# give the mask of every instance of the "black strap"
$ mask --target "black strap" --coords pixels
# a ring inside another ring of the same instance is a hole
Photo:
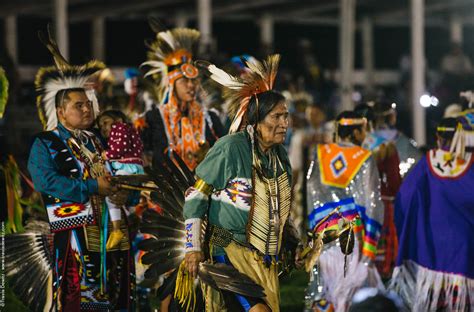
[[[230,231],[226,229],[216,225],[210,225],[209,230],[207,234],[208,240],[210,244],[224,248],[228,246],[232,242],[233,242],[240,246],[255,250],[251,245],[247,243],[243,243],[234,238],[234,234]]]
[[[228,230],[221,227],[215,225],[211,225],[210,228],[209,236],[209,240],[210,244],[221,247],[227,247],[233,240],[233,234],[229,231]]]
[[[45,146],[51,153],[54,161],[63,175],[76,179],[81,177],[81,171],[79,166],[76,161],[76,158],[74,157],[65,143],[60,137],[59,135],[52,131],[48,131],[38,134],[37,136]]]

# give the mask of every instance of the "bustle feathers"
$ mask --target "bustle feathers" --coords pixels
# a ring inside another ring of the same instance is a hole
[[[52,277],[52,262],[51,247],[54,234],[28,233],[21,234],[13,234],[5,236],[5,273],[10,287],[18,298],[32,311],[50,311],[53,302]]]
[[[176,279],[176,272],[184,259],[185,231],[183,212],[185,191],[196,182],[194,176],[177,154],[173,152],[173,161],[166,155],[155,160],[152,167],[147,172],[159,190],[151,193],[151,199],[162,207],[163,215],[151,209],[145,211],[142,218],[141,231],[153,236],[139,243],[138,248],[146,252],[142,258],[144,264],[150,265],[145,273],[145,278],[143,285],[153,288],[157,288],[163,275],[167,276],[171,279]],[[264,297],[263,288],[256,284],[247,276],[238,272],[234,267],[222,264],[201,263],[198,275],[202,281],[218,289],[231,291],[243,295],[255,297]],[[203,222],[202,234],[204,234],[207,222]]]

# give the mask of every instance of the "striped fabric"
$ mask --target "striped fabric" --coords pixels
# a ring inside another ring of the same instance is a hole
[[[92,252],[101,252],[101,244],[100,229],[98,225],[89,225],[86,229],[85,233],[87,241],[86,242],[88,250]],[[120,230],[125,234],[119,245],[107,251],[117,251],[119,250],[124,251],[130,249],[130,244],[128,232],[128,226],[125,220],[127,220],[123,214],[120,220]],[[111,233],[112,229],[112,223],[108,221],[108,228],[107,232]]]
[[[319,233],[325,230],[338,230],[338,223],[341,218],[341,215],[346,219],[351,221],[355,219],[359,216],[361,220],[355,222],[354,233],[362,232],[363,241],[362,248],[362,253],[371,259],[375,259],[378,237],[380,236],[381,224],[375,220],[370,218],[367,216],[365,207],[356,204],[353,197],[351,197],[339,201],[326,203],[318,207],[314,207],[309,216],[309,221],[310,227],[314,232]],[[314,227],[326,216],[337,208],[338,206],[340,214],[335,214],[327,220],[316,229]]]

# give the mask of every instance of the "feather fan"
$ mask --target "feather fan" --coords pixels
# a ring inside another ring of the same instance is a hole
[[[151,192],[151,199],[162,207],[163,215],[151,209],[144,211],[140,230],[153,236],[138,243],[138,248],[146,252],[142,258],[142,262],[149,266],[145,273],[145,279],[141,285],[154,288],[161,285],[160,279],[164,276],[169,276],[172,271],[176,273],[184,258],[185,252],[185,229],[183,213],[184,197],[184,191],[195,183],[195,178],[176,153],[171,161],[168,155],[154,159],[153,168],[147,168],[147,174],[151,176],[159,191]],[[199,277],[204,282],[217,289],[226,290],[252,297],[264,297],[263,288],[255,283],[247,276],[238,272],[235,268],[222,264],[204,264],[200,265]],[[166,281],[171,284],[176,278],[176,274],[172,274]],[[206,227],[206,222],[203,222],[203,235]]]
[[[5,272],[9,285],[17,297],[32,311],[49,311],[52,305],[52,256],[50,250],[52,244],[53,234],[21,233],[23,234],[13,234],[5,236]]]
[[[224,290],[239,294],[244,296],[261,298],[265,297],[264,289],[246,275],[241,273],[232,266],[220,263],[215,264],[201,263],[198,275],[201,279],[203,281],[207,283],[212,287],[217,289]]]

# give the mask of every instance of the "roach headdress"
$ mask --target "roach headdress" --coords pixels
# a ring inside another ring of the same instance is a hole
[[[53,130],[57,125],[56,105],[55,98],[58,91],[62,90],[79,88],[84,89],[88,98],[92,101],[93,105],[94,115],[96,117],[99,111],[98,102],[93,89],[88,83],[89,78],[95,73],[105,68],[105,65],[101,62],[93,60],[83,65],[70,65],[64,57],[62,56],[56,43],[53,39],[48,28],[48,38],[45,38],[42,32],[39,32],[39,38],[52,54],[56,66],[44,67],[40,68],[35,79],[35,86],[38,93],[37,101],[37,105],[39,116],[45,130]]]

